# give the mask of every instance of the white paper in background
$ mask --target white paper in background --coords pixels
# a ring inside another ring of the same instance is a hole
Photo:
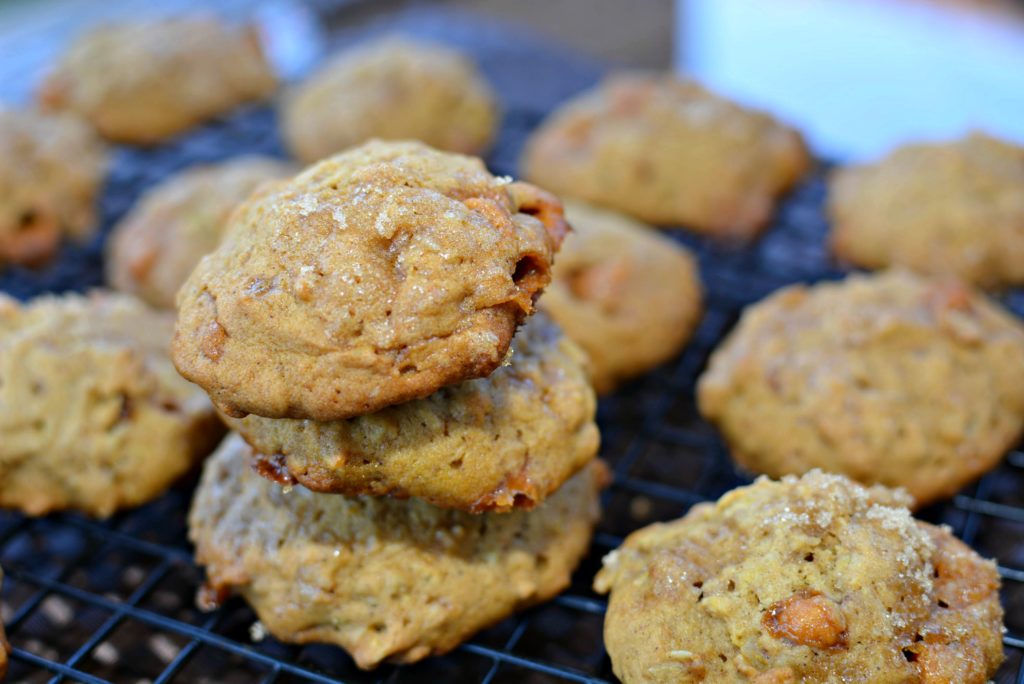
[[[1024,143],[1024,21],[995,11],[984,12],[912,0],[678,0],[676,69],[693,75],[723,93],[775,112],[802,128],[819,154],[836,159],[871,159],[908,140],[947,139],[977,127]]]

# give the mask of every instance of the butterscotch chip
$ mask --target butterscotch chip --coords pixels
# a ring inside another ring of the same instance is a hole
[[[1014,317],[976,291],[952,281],[930,280],[901,271],[868,276],[851,276],[844,282],[785,288],[746,310],[735,330],[713,355],[697,386],[700,413],[718,425],[738,462],[751,471],[776,476],[818,468],[843,473],[858,481],[906,487],[919,506],[950,495],[997,464],[1019,438],[1024,427],[1024,328]]]
[[[105,174],[108,156],[102,143],[84,122],[71,115],[49,115],[34,111],[0,110],[0,270],[6,264],[38,265],[50,258],[57,249],[64,235],[82,242],[94,234],[96,226],[96,197]]]
[[[258,37],[253,27],[235,28],[208,16],[190,16],[170,19],[102,25],[81,36],[73,43],[41,85],[37,98],[44,109],[75,111],[90,122],[104,137],[121,142],[147,144],[158,142],[246,102],[265,99],[276,89],[276,78],[263,55]]]
[[[701,233],[740,239],[753,238],[769,221],[775,198],[794,184],[810,165],[810,158],[799,133],[763,113],[732,103],[695,83],[667,75],[619,74],[563,105],[546,120],[528,142],[523,161],[523,173],[529,180],[558,194],[617,209],[650,223],[680,225]]]
[[[495,135],[499,117],[494,93],[474,64],[458,51],[445,46],[391,37],[345,51],[288,94],[282,112],[282,132],[290,150],[297,158],[310,163],[373,138],[392,140],[418,140],[439,149],[466,154],[481,154],[488,148]]]
[[[481,512],[535,507],[595,457],[600,439],[594,419],[597,404],[586,373],[584,353],[561,334],[557,327],[540,315],[530,320],[513,339],[510,359],[489,376],[446,387],[425,398],[389,407],[368,415],[329,423],[250,416],[227,420],[264,457],[263,472],[274,479],[294,480],[315,491],[354,494],[413,496],[438,506]]]
[[[988,288],[1024,282],[1024,148],[982,133],[975,133],[956,141],[942,144],[917,144],[900,147],[876,163],[842,168],[831,178],[828,207],[833,224],[831,247],[838,257],[853,264],[875,269],[897,264],[925,274],[950,275]]]
[[[599,394],[611,391],[618,383],[647,371],[677,355],[690,337],[700,317],[702,292],[696,262],[686,248],[623,215],[578,202],[566,202],[566,215],[574,229],[561,249],[554,269],[552,282],[538,303],[587,353],[592,363],[592,381]]]
[[[195,542],[197,562],[206,566],[208,588],[201,599],[239,592],[253,607],[266,629],[280,640],[299,643],[328,642],[346,648],[361,668],[370,669],[384,661],[408,663],[449,651],[473,633],[525,607],[549,599],[568,585],[571,572],[586,551],[598,513],[598,493],[607,476],[601,462],[592,463],[534,511],[479,515],[437,508],[420,501],[365,496],[351,497],[314,493],[298,485],[289,491],[256,475],[247,464],[248,449],[238,437],[229,440],[206,464],[189,519],[191,541]]]
[[[992,678],[1002,661],[1002,609],[999,603],[999,577],[994,563],[981,558],[944,528],[914,520],[906,507],[910,499],[904,492],[877,486],[867,489],[843,477],[815,470],[799,478],[792,475],[775,482],[765,478],[724,495],[718,502],[698,505],[678,521],[652,525],[630,535],[619,549],[606,556],[594,589],[611,594],[605,624],[605,642],[616,674],[625,684],[695,682],[778,684],[803,682],[900,683],[911,682],[981,684]]]
[[[217,250],[204,258],[178,294],[179,316],[172,353],[181,373],[208,391],[216,404],[228,414],[299,418],[321,421],[341,420],[428,395],[442,387],[491,373],[504,360],[515,328],[533,309],[533,299],[549,281],[551,260],[567,229],[558,200],[532,186],[492,177],[478,159],[439,152],[418,143],[373,142],[318,163],[289,181],[266,186],[233,212],[227,235]]]
[[[216,248],[225,232],[230,212],[262,183],[283,178],[295,172],[290,164],[265,157],[243,156],[220,163],[195,167],[171,177],[148,191],[114,228],[108,242],[107,278],[116,289],[137,295],[151,305],[160,308],[174,308],[177,291],[202,257]]]
[[[173,316],[148,310],[142,303],[126,295],[96,293],[88,297],[72,295],[42,297],[25,306],[0,294],[0,506],[18,508],[32,516],[69,508],[105,518],[120,508],[138,505],[156,497],[213,448],[223,431],[210,403],[201,390],[179,377],[166,354],[173,328]]]

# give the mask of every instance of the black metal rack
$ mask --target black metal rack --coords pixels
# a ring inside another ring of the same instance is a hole
[[[605,511],[590,553],[563,596],[486,630],[447,656],[400,668],[387,666],[370,673],[360,672],[340,649],[328,646],[291,647],[259,634],[252,611],[237,598],[215,613],[203,614],[193,604],[203,574],[193,564],[184,523],[195,475],[155,502],[99,523],[71,513],[36,519],[0,512],[0,562],[6,573],[2,595],[3,615],[13,649],[9,679],[13,682],[325,682],[598,682],[614,680],[601,638],[605,602],[589,589],[602,555],[619,545],[625,534],[652,521],[679,517],[695,502],[714,498],[748,479],[734,469],[721,442],[695,411],[693,385],[712,348],[732,325],[741,307],[788,283],[840,276],[824,251],[825,220],[822,212],[825,168],[810,175],[784,203],[771,230],[756,244],[744,249],[729,249],[677,232],[670,233],[698,253],[707,292],[707,314],[683,356],[602,401],[598,414],[603,436],[602,456],[613,466],[616,481],[604,497]],[[1024,453],[1015,450],[999,468],[949,502],[925,511],[923,518],[951,525],[958,536],[999,563],[1004,585],[1007,660],[996,680],[1000,684],[1024,684]],[[108,229],[145,187],[182,166],[247,152],[281,153],[271,110],[252,107],[155,150],[119,149],[103,200],[104,227]],[[515,75],[514,51],[527,49],[535,71],[558,83],[544,92],[570,92],[591,83],[598,71],[550,50],[538,57],[537,47],[482,31],[462,31],[452,40],[474,51],[493,81],[509,84]],[[102,240],[89,246],[66,248],[57,264],[40,273],[12,269],[0,275],[0,289],[24,297],[48,290],[83,289],[101,283]],[[552,104],[547,96],[531,99],[532,81],[510,95],[501,137],[489,162],[496,172],[513,174],[523,139]],[[1004,301],[1019,314],[1024,314],[1024,292],[1011,292]],[[419,30],[436,28],[420,20]]]

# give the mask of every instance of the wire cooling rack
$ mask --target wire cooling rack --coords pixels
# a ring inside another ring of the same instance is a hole
[[[604,554],[619,545],[624,535],[651,522],[679,517],[695,502],[714,498],[749,480],[735,471],[721,442],[694,409],[694,384],[711,350],[735,321],[741,307],[788,283],[839,277],[824,250],[824,168],[817,169],[784,202],[770,231],[754,246],[737,251],[676,232],[670,233],[698,253],[707,292],[707,314],[683,356],[602,401],[598,412],[603,438],[602,455],[614,468],[615,482],[604,497],[604,514],[591,549],[569,589],[558,598],[487,629],[449,655],[402,668],[385,666],[371,673],[360,672],[340,649],[328,646],[290,646],[261,635],[253,612],[238,598],[213,613],[201,613],[193,602],[203,576],[193,563],[184,525],[195,474],[154,503],[99,523],[70,513],[36,519],[0,512],[0,564],[7,573],[2,592],[3,617],[13,649],[9,682],[304,682],[481,682],[601,682],[614,680],[601,640],[605,603],[589,586]],[[501,137],[489,162],[496,173],[513,174],[524,138],[558,97],[590,84],[598,69],[491,27],[483,29],[432,15],[412,20],[420,32],[444,29],[443,37],[472,50],[505,95],[507,108]],[[1008,631],[1004,639],[1008,659],[995,680],[1000,684],[1024,684],[1024,453],[1015,450],[999,468],[949,502],[925,511],[926,520],[949,524],[962,539],[999,563]],[[105,229],[127,209],[143,189],[180,167],[246,152],[282,153],[271,110],[251,107],[155,150],[120,148],[101,204]],[[23,298],[48,290],[81,289],[101,284],[102,239],[84,247],[67,247],[56,264],[40,273],[14,269],[0,275],[0,288]],[[1019,314],[1024,313],[1024,293],[1012,292],[1004,300]],[[529,64],[531,77],[514,89],[521,64]]]

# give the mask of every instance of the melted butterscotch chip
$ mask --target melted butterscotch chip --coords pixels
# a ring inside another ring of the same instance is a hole
[[[839,606],[829,599],[811,591],[800,591],[773,604],[765,613],[762,623],[769,634],[776,638],[786,639],[795,644],[820,648],[845,647],[846,629],[846,622]]]

